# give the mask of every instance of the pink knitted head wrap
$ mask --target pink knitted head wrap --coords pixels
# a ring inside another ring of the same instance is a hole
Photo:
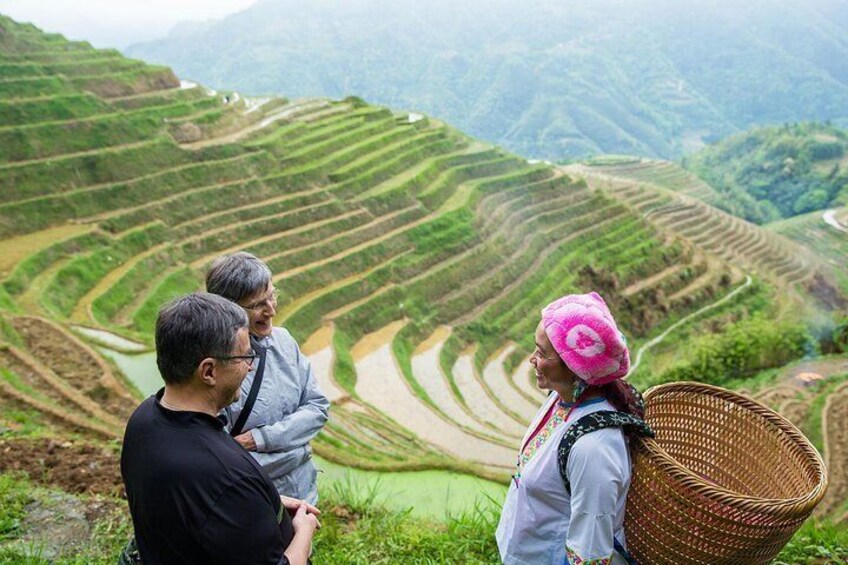
[[[623,377],[627,374],[630,365],[629,354],[625,339],[618,329],[616,323],[604,301],[596,292],[586,294],[565,296],[551,303],[542,310],[542,321],[544,329],[554,348],[565,363],[580,379],[591,385],[602,385]]]

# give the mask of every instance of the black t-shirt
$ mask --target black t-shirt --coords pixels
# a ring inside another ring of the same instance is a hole
[[[284,552],[293,538],[292,518],[283,510],[277,490],[264,471],[242,447],[224,431],[222,421],[207,414],[166,410],[159,402],[164,389],[143,402],[129,419],[123,443],[121,469],[140,553],[145,565],[236,564],[288,565]]]

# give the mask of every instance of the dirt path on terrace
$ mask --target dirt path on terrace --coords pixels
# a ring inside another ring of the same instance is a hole
[[[335,383],[332,374],[332,370],[335,357],[332,345],[332,340],[334,329],[332,325],[327,325],[322,327],[305,341],[301,346],[301,350],[309,359],[321,390],[331,402],[339,403],[351,397]]]
[[[357,215],[366,214],[367,212],[361,209],[354,209],[341,214],[306,224],[302,224],[295,228],[290,229],[277,232],[251,240],[217,251],[205,255],[195,260],[191,264],[192,268],[201,268],[217,257],[224,254],[230,254],[242,250],[250,249],[252,247],[300,233],[313,229]]]
[[[296,101],[270,114],[259,121],[235,132],[218,137],[180,145],[185,149],[196,150],[205,148],[211,146],[233,143],[241,140],[258,131],[259,131],[276,122],[287,118],[299,112],[304,109],[323,106],[328,106],[329,102],[325,100],[306,100],[304,101]]]
[[[822,216],[822,220],[829,226],[838,231],[844,233],[848,233],[848,229],[839,222],[836,218],[837,210],[829,210],[824,212]]]
[[[688,322],[693,318],[728,301],[752,284],[752,278],[748,274],[744,283],[723,297],[709,304],[682,318],[673,324],[663,332],[640,347],[630,368],[629,374],[633,375],[641,362],[643,354],[648,350],[661,342],[674,330]]]
[[[377,332],[367,335],[354,346],[352,353],[354,357],[357,376],[356,392],[365,401],[440,450],[460,459],[479,463],[496,472],[503,472],[511,469],[515,455],[514,450],[485,441],[462,430],[428,407],[411,389],[402,374],[391,351],[391,341],[396,333],[403,326],[403,322],[396,322]]]
[[[325,238],[317,240],[307,245],[291,248],[263,257],[263,260],[267,262],[275,260],[291,255],[301,253],[310,249],[319,248],[324,245],[346,239],[360,232],[367,231],[384,223],[389,223],[396,218],[418,209],[418,205],[412,205],[390,213],[374,217],[368,222],[356,226],[351,229],[339,232],[335,235]],[[369,242],[374,241],[374,238],[366,241]],[[286,276],[286,271],[282,275]]]
[[[329,257],[310,263],[299,266],[283,272],[276,275],[282,278],[286,278],[291,277],[303,272],[318,268],[333,262],[339,261],[355,253],[383,242],[410,231],[416,227],[433,220],[438,217],[438,213],[432,213],[418,219],[351,247],[345,249]],[[400,212],[406,212],[410,209],[405,209]],[[385,217],[380,221],[386,221]]]
[[[453,330],[448,326],[440,326],[429,338],[417,347],[411,358],[412,371],[415,378],[430,398],[448,418],[470,431],[484,435],[508,446],[513,446],[516,442],[496,430],[484,425],[473,418],[454,396],[449,383],[440,366],[439,357],[445,342]]]
[[[649,277],[641,279],[626,287],[620,294],[624,297],[628,297],[634,295],[642,290],[650,287],[668,277],[673,275],[689,266],[688,264],[682,263],[672,265],[660,271]]]

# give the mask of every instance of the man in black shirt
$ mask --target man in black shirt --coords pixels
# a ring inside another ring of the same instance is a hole
[[[238,397],[241,383],[256,358],[249,343],[247,318],[242,308],[217,295],[195,293],[176,300],[161,311],[156,324],[157,365],[166,387],[142,403],[128,421],[121,458],[121,468],[141,559],[146,565],[159,564],[285,564],[298,565],[307,563],[313,534],[319,526],[315,508],[303,502],[279,496],[271,480],[251,456],[225,432],[217,414]],[[285,510],[295,512],[292,519]]]

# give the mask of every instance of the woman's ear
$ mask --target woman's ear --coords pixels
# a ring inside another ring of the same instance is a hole
[[[202,382],[208,386],[214,386],[216,383],[215,369],[216,363],[215,359],[211,358],[206,358],[199,364],[199,373]]]

